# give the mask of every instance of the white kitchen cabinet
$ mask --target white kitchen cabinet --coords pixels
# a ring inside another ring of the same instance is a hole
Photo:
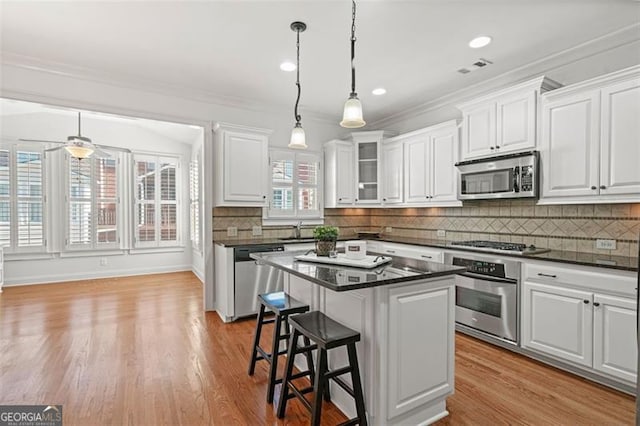
[[[523,346],[563,359],[587,366],[592,366],[592,320],[592,311],[591,307],[593,296],[588,292],[525,281],[523,287]]]
[[[522,347],[580,366],[584,369],[627,384],[635,383],[637,375],[636,318],[637,306],[635,299],[636,287],[634,274],[594,268],[569,267],[527,262],[523,271],[521,330],[522,328]]]
[[[393,140],[402,140],[404,144],[405,160],[404,182],[405,200],[406,205],[442,206],[447,205],[462,205],[457,199],[457,171],[455,164],[458,154],[458,128],[455,120],[444,123],[397,137]]]
[[[215,167],[214,174],[215,178],[214,187],[214,207],[226,206],[247,207],[267,207],[268,199],[269,165],[268,150],[270,130],[254,128],[224,123],[217,123],[214,129],[214,161]]]
[[[352,143],[338,140],[334,140],[326,143],[324,148],[325,162],[325,207],[331,208],[352,206],[354,202],[355,176],[354,161],[354,148]]]
[[[461,154],[462,160],[466,160],[534,149],[537,144],[537,112],[539,95],[544,92],[559,87],[558,83],[544,77],[537,78],[472,100],[456,106],[463,112]]]
[[[385,173],[381,166],[381,159],[380,154],[382,141],[390,135],[386,132],[382,131],[366,131],[362,132],[353,132],[351,136],[354,143],[355,157],[356,161],[355,168],[356,185],[355,192],[355,205],[380,205],[381,199],[381,184],[382,180],[381,176]]]
[[[382,200],[384,205],[401,204],[403,200],[404,169],[403,164],[403,146],[401,142],[388,142],[383,144],[382,149],[382,169],[384,172],[382,178]]]
[[[381,253],[413,259],[443,263],[444,259],[444,253],[441,249],[404,244],[384,242],[380,242],[380,247],[377,248]]]
[[[594,352],[593,367],[602,372],[620,378],[629,382],[635,382],[637,377],[637,359],[638,353],[636,340],[632,337],[636,334],[636,317],[637,309],[636,302],[631,299],[595,294],[593,306],[594,312]]]
[[[640,201],[640,146],[638,139],[640,128],[640,65],[545,94],[542,98],[542,138],[541,147],[542,191],[541,204],[635,202]]]

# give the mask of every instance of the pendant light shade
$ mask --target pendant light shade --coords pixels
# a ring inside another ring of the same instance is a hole
[[[298,108],[301,92],[301,87],[299,79],[300,59],[300,33],[306,30],[306,23],[296,21],[291,24],[291,29],[296,32],[296,44],[297,58],[296,75],[297,97],[294,109],[294,117],[296,122],[291,134],[291,138],[288,147],[295,149],[307,149],[305,132],[301,124],[301,117],[298,113]]]
[[[354,61],[355,57],[355,44],[356,40],[355,33],[356,5],[355,0],[352,0],[352,12],[351,45],[351,93],[344,105],[343,118],[339,125],[345,128],[358,128],[363,127],[366,123],[363,118],[362,106],[360,101],[357,96],[355,78],[355,65]]]
[[[360,100],[355,96],[350,96],[345,103],[343,115],[343,119],[340,123],[341,126],[345,128],[358,128],[362,127],[366,124],[363,118],[362,106]]]
[[[79,145],[66,145],[65,150],[73,157],[79,159],[84,159],[89,157],[93,154],[94,150],[90,147]]]

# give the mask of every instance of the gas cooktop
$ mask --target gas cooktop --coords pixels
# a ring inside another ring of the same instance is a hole
[[[525,244],[490,241],[473,240],[471,241],[464,241],[452,242],[451,245],[455,245],[463,247],[468,247],[477,250],[498,253],[521,254],[536,254],[549,251],[549,249],[543,248],[539,248],[533,245],[528,246]]]

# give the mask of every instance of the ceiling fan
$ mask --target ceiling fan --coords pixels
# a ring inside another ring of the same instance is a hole
[[[78,135],[67,136],[67,142],[61,141],[23,139],[19,139],[20,141],[31,142],[39,142],[60,144],[61,145],[53,148],[46,149],[45,152],[49,152],[64,149],[73,157],[81,160],[89,157],[92,155],[98,158],[109,158],[112,156],[103,149],[106,149],[130,153],[130,149],[117,147],[94,144],[90,138],[81,135],[81,113],[78,112]]]

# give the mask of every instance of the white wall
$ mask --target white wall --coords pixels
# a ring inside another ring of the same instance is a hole
[[[181,164],[179,182],[181,189],[180,205],[182,217],[180,228],[182,247],[170,249],[125,250],[64,252],[64,228],[60,226],[66,220],[64,194],[56,185],[64,181],[64,171],[59,158],[50,157],[45,165],[48,169],[47,176],[51,178],[45,182],[45,194],[47,198],[48,235],[47,254],[32,256],[5,254],[5,285],[29,284],[91,278],[184,270],[190,270],[192,262],[191,244],[189,238],[189,195],[188,190],[189,174],[188,163],[191,157],[192,140],[176,141],[139,126],[137,121],[94,118],[87,116],[83,119],[83,134],[92,138],[94,142],[106,145],[126,147],[135,152],[149,152],[180,157]],[[75,119],[73,115],[48,112],[2,116],[1,144],[21,138],[56,140],[66,140],[66,135],[74,134]],[[127,213],[120,218],[121,227],[128,223]],[[202,132],[194,129],[191,135],[199,133],[202,140]],[[127,198],[128,191],[121,194],[121,198]]]

